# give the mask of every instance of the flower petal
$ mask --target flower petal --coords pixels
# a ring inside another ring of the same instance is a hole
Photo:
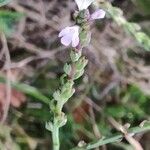
[[[64,28],[59,34],[58,37],[61,37],[68,34],[70,30],[70,27],[68,27]]]
[[[75,26],[72,28],[74,35],[73,33],[72,40],[72,47],[76,47],[79,43],[79,26]]]
[[[59,34],[59,37],[61,37],[61,43],[66,46],[69,46],[69,43],[70,45],[72,41],[72,46],[75,47],[79,44],[79,26],[75,25],[76,26],[68,27],[64,28]]]
[[[61,39],[61,43],[66,46],[69,46],[70,42],[71,44],[72,38],[71,36],[63,36]]]
[[[93,0],[75,0],[75,1],[77,5],[79,10],[83,10],[88,8],[91,4],[91,3],[95,1]]]
[[[105,17],[106,12],[104,10],[100,9],[97,10],[91,15],[90,20],[101,19]]]
[[[78,46],[79,42],[79,35],[75,35],[74,37],[73,35],[72,42],[72,47],[74,47]]]

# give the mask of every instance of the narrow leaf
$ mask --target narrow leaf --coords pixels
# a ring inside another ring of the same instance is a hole
[[[17,90],[22,92],[35,98],[38,100],[41,100],[39,101],[46,103],[44,104],[49,104],[50,101],[49,98],[44,95],[37,89],[36,88],[26,84],[17,82],[11,82],[11,86]],[[0,81],[1,83],[5,83],[6,80],[2,77],[0,77]]]

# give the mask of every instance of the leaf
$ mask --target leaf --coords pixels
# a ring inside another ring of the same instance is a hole
[[[107,107],[105,111],[107,115],[109,115],[110,117],[110,115],[117,118],[121,118],[125,116],[127,114],[126,110],[124,106],[116,105],[108,107]]]
[[[15,12],[8,11],[2,10],[0,12],[0,32],[4,32],[6,35],[10,35],[10,34],[13,30],[13,26],[15,22],[19,20],[23,15],[23,14]]]
[[[39,91],[38,92],[38,88],[37,90],[36,88],[29,85],[17,82],[13,82],[12,81],[11,86],[17,90],[22,92],[35,98],[41,101],[42,102],[46,103],[44,104],[49,104],[50,101],[49,98],[44,95]],[[5,79],[2,77],[0,77],[0,81],[1,83],[5,83]]]
[[[12,0],[0,0],[0,7],[5,5],[11,1]]]
[[[14,83],[13,81],[12,85],[13,87],[20,91],[24,92],[24,93],[29,95],[47,104],[49,104],[49,102],[50,102],[48,97],[47,97],[41,93],[40,94],[40,90],[39,92],[37,88],[36,90],[36,88],[26,84],[20,83]]]

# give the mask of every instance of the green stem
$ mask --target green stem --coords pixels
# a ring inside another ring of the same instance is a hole
[[[54,124],[52,134],[53,146],[53,150],[59,150],[60,146],[59,137],[59,127],[55,125]]]
[[[113,135],[112,137],[108,137],[103,139],[100,139],[94,142],[92,142],[88,144],[87,145],[80,148],[78,147],[71,149],[74,150],[88,150],[96,148],[101,146],[104,145],[111,143],[117,142],[121,141],[124,136],[124,135],[120,133],[121,134]],[[146,125],[148,126],[140,127],[136,127],[129,129],[128,133],[133,133],[135,134],[143,132],[148,131],[150,130],[150,125]]]
[[[80,22],[80,27],[82,32],[84,32],[84,37],[81,38],[83,42],[80,41],[80,45],[78,48],[72,49],[71,48],[70,56],[71,60],[70,64],[66,64],[64,67],[64,71],[65,73],[62,77],[62,85],[53,95],[53,102],[55,101],[56,103],[52,103],[51,106],[51,110],[54,116],[53,120],[47,123],[46,126],[47,129],[52,132],[53,148],[53,150],[59,150],[60,146],[59,137],[59,128],[66,124],[67,119],[65,115],[62,111],[64,104],[71,98],[75,91],[74,87],[73,89],[74,83],[74,81],[81,77],[83,75],[84,71],[85,68],[88,62],[86,58],[82,56],[81,51],[82,53],[82,47],[88,43],[89,43],[88,36],[88,31],[89,27],[86,28],[84,27],[89,25],[86,25],[88,20],[85,21],[84,21],[83,17],[83,13],[84,13],[85,17],[86,17],[87,12],[85,12],[81,12],[80,15],[82,15],[81,20],[82,18],[82,24]],[[83,24],[83,20],[86,26],[81,25]],[[87,43],[85,42],[86,40],[87,42]]]

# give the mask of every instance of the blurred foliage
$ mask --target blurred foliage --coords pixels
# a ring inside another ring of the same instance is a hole
[[[5,5],[11,1],[12,0],[0,0],[0,7],[4,5]]]
[[[116,7],[115,7],[110,3],[106,1],[107,2],[105,2],[101,4],[100,3],[100,7],[101,7],[108,13],[108,17],[112,18],[118,25],[123,27],[127,33],[131,34],[136,40],[138,42],[139,46],[142,46],[145,50],[150,51],[150,37],[145,33],[141,31],[141,27],[136,23],[131,22],[127,21],[125,17],[123,16],[123,12],[120,8]]]
[[[45,104],[49,104],[49,98],[44,95],[36,88],[26,84],[14,82],[11,83],[11,84],[13,88],[17,89],[17,90],[22,92],[26,94],[31,96],[32,97],[45,103]],[[5,82],[5,81],[4,77],[1,77],[0,75],[0,82],[6,83]]]
[[[132,0],[134,4],[138,6],[139,9],[147,15],[150,15],[150,11],[149,7],[150,5],[150,1],[148,0]]]
[[[15,143],[15,140],[14,142],[11,136],[11,128],[5,125],[4,127],[4,125],[0,125],[0,149],[3,150],[7,149],[16,150],[20,150],[20,149],[19,145]]]
[[[4,10],[0,10],[0,32],[4,32],[6,35],[10,35],[11,32],[13,32],[13,29],[15,22],[19,20],[19,19],[24,15],[16,12],[15,12]]]
[[[111,105],[107,107],[106,108],[106,114],[109,115],[110,115],[118,119],[124,119],[128,122],[133,124],[134,122],[142,120],[142,118],[147,118],[150,113],[148,106],[150,105],[150,96],[144,94],[139,88],[134,85],[130,85],[127,90],[123,91],[120,93],[122,96],[119,104]]]

